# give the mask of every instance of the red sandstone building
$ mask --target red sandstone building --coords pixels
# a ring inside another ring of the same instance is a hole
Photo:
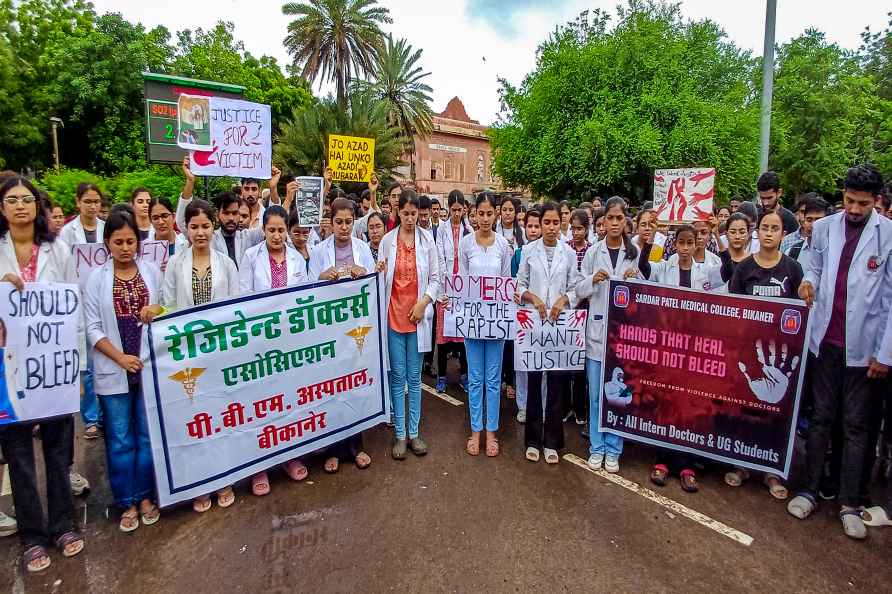
[[[454,97],[443,112],[433,116],[433,133],[427,138],[415,137],[415,154],[411,156],[415,166],[417,192],[441,199],[441,204],[445,205],[445,199],[451,190],[458,189],[467,196],[486,189],[502,191],[501,181],[493,176],[490,142],[486,134],[487,127],[469,117],[459,97]],[[405,166],[401,172],[405,178],[409,178],[409,167]]]

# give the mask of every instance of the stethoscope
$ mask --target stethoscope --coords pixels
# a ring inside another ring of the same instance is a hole
[[[868,259],[867,265],[868,271],[876,271],[882,266],[883,260],[881,256],[881,225],[877,225],[876,242],[876,253]]]

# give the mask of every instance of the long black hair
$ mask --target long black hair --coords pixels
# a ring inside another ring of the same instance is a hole
[[[214,225],[216,221],[216,214],[212,205],[206,201],[201,199],[196,199],[191,201],[189,205],[185,208],[184,219],[187,226],[189,222],[193,217],[203,214],[208,218],[212,225]]]
[[[44,242],[51,243],[56,240],[56,236],[50,229],[49,224],[40,191],[26,178],[18,174],[7,179],[0,187],[0,201],[2,201],[12,188],[22,185],[34,196],[36,214],[33,222],[34,234],[34,241],[35,245],[39,245]],[[9,230],[9,222],[0,210],[0,237],[5,236]]]
[[[502,204],[507,202],[511,203],[514,208],[515,212],[514,224],[512,229],[515,240],[515,247],[521,247],[525,244],[523,230],[521,229],[517,218],[517,214],[520,209],[520,201],[514,197],[507,196],[502,200]],[[500,221],[501,223],[501,216]]]
[[[123,228],[130,228],[133,232],[136,238],[137,246],[137,254],[141,243],[139,230],[132,207],[127,203],[115,205],[110,212],[105,224],[103,234],[103,241],[107,247],[113,233]]]
[[[628,219],[628,206],[626,201],[620,196],[613,196],[605,202],[604,211],[605,216],[612,208],[617,207],[621,209],[624,216]],[[631,240],[631,239],[624,229],[622,233],[622,239],[625,250],[625,255],[627,260],[634,260],[638,258],[638,249]]]

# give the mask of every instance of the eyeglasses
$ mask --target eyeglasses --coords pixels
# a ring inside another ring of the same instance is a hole
[[[156,215],[152,215],[150,219],[152,222],[169,220],[168,219],[172,216],[170,213],[164,213]]]
[[[20,203],[27,204],[31,204],[36,201],[36,197],[32,195],[23,195],[21,196],[9,195],[4,198],[4,202],[8,205],[12,206],[16,205]]]

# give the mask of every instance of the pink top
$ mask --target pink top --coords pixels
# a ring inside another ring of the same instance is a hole
[[[24,266],[20,267],[22,282],[36,282],[38,258],[38,254],[39,248],[37,244],[32,244],[31,251],[31,256],[29,262]]]
[[[287,286],[287,257],[282,260],[281,264],[277,264],[271,253],[269,256],[269,260],[271,275],[271,288],[282,288]]]

